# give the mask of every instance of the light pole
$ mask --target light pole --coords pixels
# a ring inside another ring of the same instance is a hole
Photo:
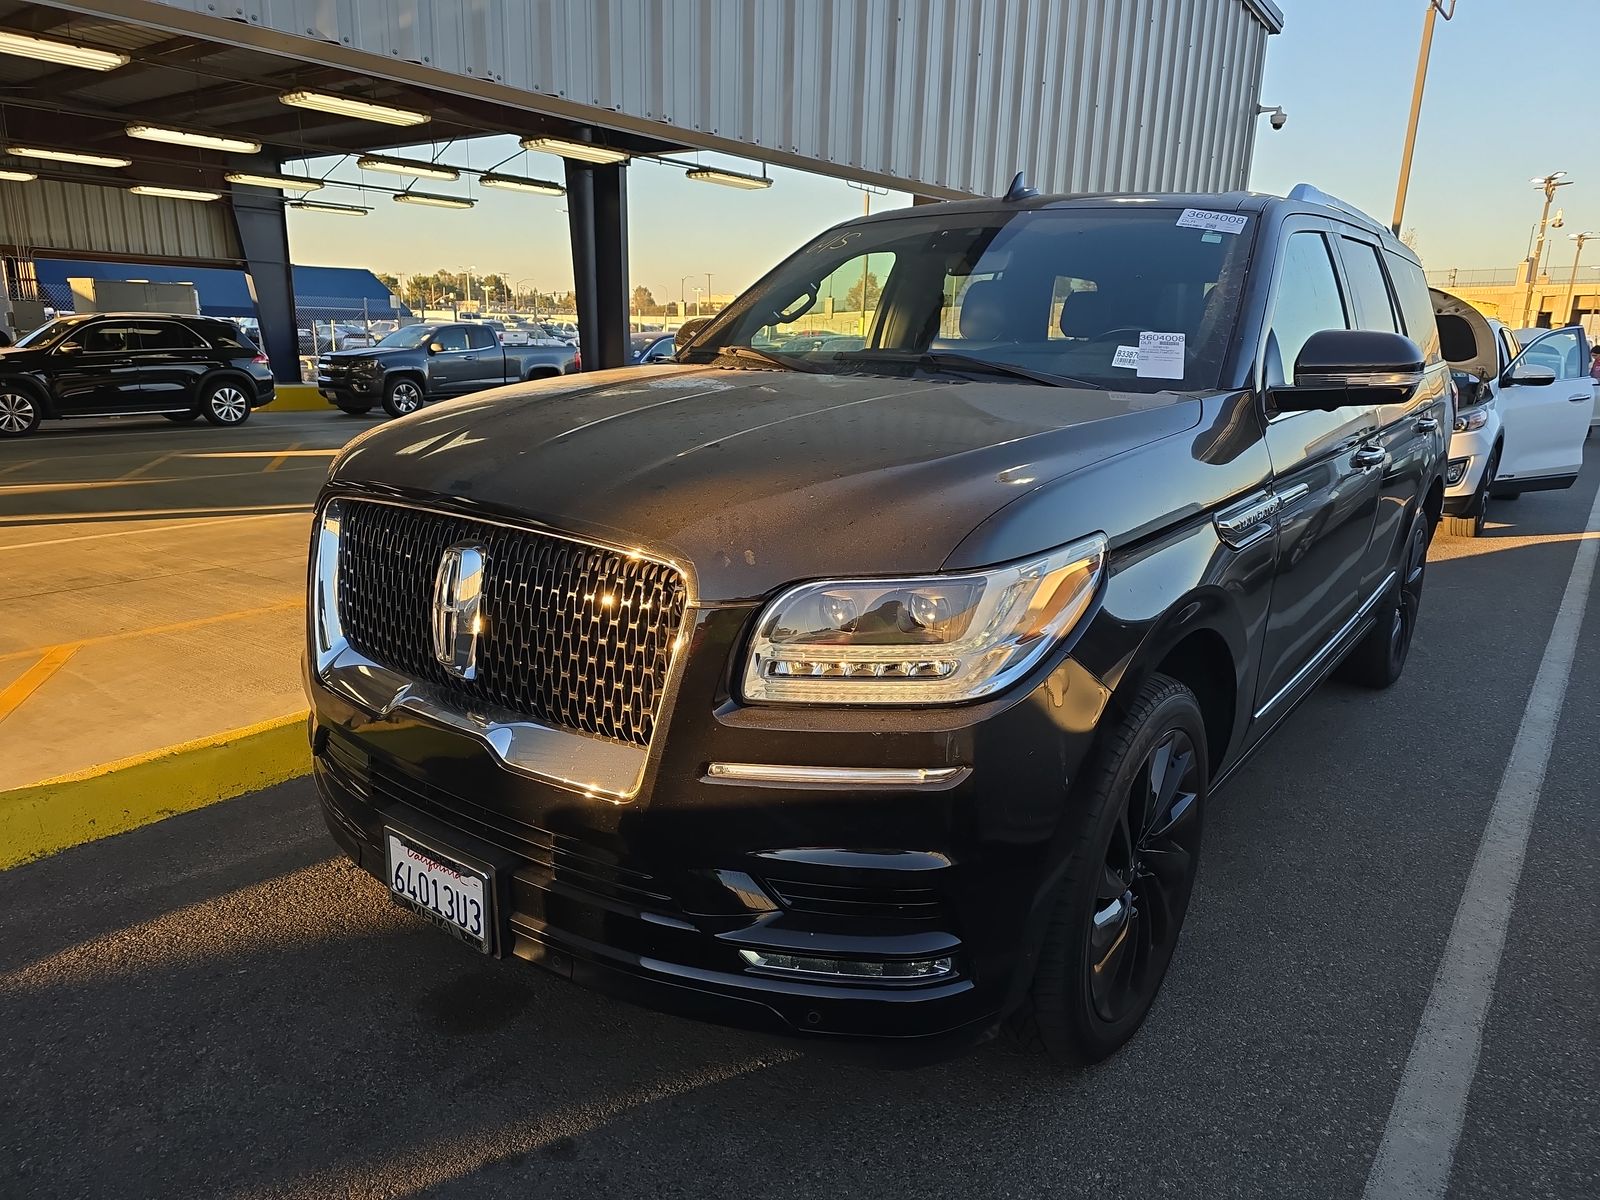
[[[683,318],[686,312],[686,290],[685,285],[688,278],[694,277],[698,272],[692,272],[685,275],[680,278],[680,319]]]
[[[1573,309],[1573,303],[1580,258],[1585,242],[1600,235],[1593,232],[1586,231],[1568,235],[1569,239],[1575,241],[1575,254],[1564,306],[1567,313],[1567,324],[1576,324],[1576,315]]]
[[[1532,184],[1542,190],[1545,196],[1535,248],[1529,262],[1521,327],[1529,327],[1538,265],[1543,253],[1550,208],[1556,189],[1561,186],[1568,186],[1572,181],[1564,179],[1566,171],[1558,171],[1543,177],[1532,179]]]
[[[1399,237],[1412,166],[1412,161],[1436,18],[1442,15],[1447,22],[1454,16],[1455,0],[1428,0],[1411,103],[1406,137],[1402,157],[1391,229],[1395,236]]]
[[[698,285],[694,290],[696,293],[696,307],[695,316],[698,317],[701,315],[701,300],[702,290]]]

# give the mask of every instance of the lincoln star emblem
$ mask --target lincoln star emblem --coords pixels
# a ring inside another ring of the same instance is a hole
[[[432,642],[436,658],[454,674],[468,680],[475,678],[478,639],[482,629],[481,607],[485,548],[475,543],[460,543],[445,549],[437,572],[432,613]]]

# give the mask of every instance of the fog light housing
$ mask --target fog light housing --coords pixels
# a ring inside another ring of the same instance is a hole
[[[1470,459],[1463,458],[1450,461],[1447,466],[1446,479],[1448,484],[1452,486],[1460,483],[1465,474]]]
[[[949,956],[920,960],[851,960],[742,949],[739,954],[750,966],[771,971],[854,981],[895,980],[933,980],[953,974],[953,960]]]

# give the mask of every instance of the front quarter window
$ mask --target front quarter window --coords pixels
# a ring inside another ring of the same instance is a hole
[[[841,373],[934,374],[953,378],[1045,382],[1139,392],[1210,389],[1217,386],[1236,323],[1242,286],[1255,236],[1253,215],[1234,233],[1184,224],[1183,210],[1124,202],[1104,206],[916,213],[861,222],[830,231],[779,266],[696,338],[687,361]]]

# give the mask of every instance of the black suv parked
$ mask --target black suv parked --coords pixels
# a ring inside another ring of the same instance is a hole
[[[33,432],[41,420],[156,414],[186,423],[202,416],[214,425],[243,424],[254,408],[269,403],[276,393],[268,361],[233,322],[211,318],[163,314],[123,313],[60,318],[36,329],[0,353],[0,437],[18,437]]]
[[[1417,618],[1452,414],[1429,297],[1417,259],[1377,223],[1322,193],[1039,197],[1017,185],[1005,199],[905,209],[842,225],[816,238],[680,346],[678,363],[595,375],[524,404],[520,387],[368,433],[336,463],[316,520],[307,678],[317,782],[337,842],[409,905],[484,953],[526,957],[585,984],[697,1017],[818,1037],[945,1045],[984,1037],[1003,1022],[1064,1062],[1102,1059],[1140,1026],[1173,955],[1197,870],[1203,813],[1216,788],[1332,669],[1379,688],[1401,675]],[[854,349],[788,349],[787,330],[835,330]]]

